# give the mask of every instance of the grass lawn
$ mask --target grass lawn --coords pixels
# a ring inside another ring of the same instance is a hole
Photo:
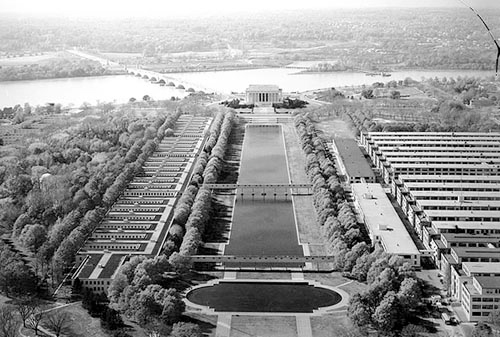
[[[352,324],[345,314],[327,314],[329,315],[315,316],[311,317],[311,323],[312,335],[315,337],[329,337],[336,336],[334,337],[350,336],[346,333],[354,330]]]
[[[101,328],[99,318],[95,318],[90,316],[85,309],[81,308],[81,304],[74,304],[60,309],[58,309],[62,312],[66,312],[70,317],[70,327],[68,335],[74,337],[85,337],[89,336],[98,337],[109,337],[110,335],[105,330]],[[139,335],[133,335],[136,336],[141,336]]]
[[[244,337],[255,336],[278,337],[292,337],[297,336],[297,329],[295,317],[283,316],[232,316],[231,325],[230,337]]]
[[[195,323],[199,325],[205,337],[216,337],[216,328],[217,324],[218,316],[214,315],[209,315],[193,312],[191,313],[184,313],[184,317],[183,321],[187,321],[193,323]]]
[[[44,63],[48,60],[54,59],[60,56],[56,53],[50,52],[46,52],[41,55],[27,56],[16,57],[8,58],[0,58],[0,66],[13,66],[28,65],[40,63]]]
[[[322,131],[326,137],[326,138],[330,140],[334,138],[347,138],[354,139],[355,137],[354,133],[348,123],[342,120],[337,117],[332,117],[332,119],[328,118],[323,119],[318,123],[315,124],[318,130]]]
[[[293,198],[299,235],[300,243],[322,244],[323,240],[321,233],[316,221],[316,213],[313,206],[312,200],[312,196],[294,196]],[[305,172],[305,157],[300,145],[298,137],[292,122],[287,124],[282,124],[284,133],[290,176],[291,174],[291,180],[295,183],[310,183]]]

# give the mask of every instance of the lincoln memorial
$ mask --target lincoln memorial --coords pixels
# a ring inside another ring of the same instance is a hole
[[[257,104],[270,105],[273,103],[282,103],[282,90],[276,85],[250,85],[246,90],[246,104]]]

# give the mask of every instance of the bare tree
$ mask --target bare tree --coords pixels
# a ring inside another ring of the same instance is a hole
[[[37,305],[33,302],[28,300],[27,301],[23,301],[16,304],[16,310],[19,314],[22,320],[23,324],[25,328],[27,327],[26,322],[28,318],[32,315]]]
[[[69,315],[65,312],[57,311],[59,312],[52,313],[47,316],[44,321],[44,325],[49,329],[53,331],[56,336],[58,337],[62,334],[60,333],[65,333],[69,326],[70,320]]]
[[[0,337],[17,337],[17,327],[18,325],[14,315],[14,311],[12,307],[2,307],[0,310]]]
[[[29,318],[26,320],[26,324],[27,328],[34,330],[36,336],[37,334],[38,336],[38,331],[40,327],[40,325],[45,316],[45,313],[40,307],[36,306],[33,311]]]

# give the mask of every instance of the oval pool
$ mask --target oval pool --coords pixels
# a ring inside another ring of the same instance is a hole
[[[341,295],[335,291],[321,287],[317,287],[306,282],[242,282],[220,281],[221,282],[208,286],[204,286],[191,290],[186,296],[189,301],[200,306],[205,306],[217,312],[270,312],[293,313],[312,313],[320,308],[332,306],[339,303],[342,299]]]

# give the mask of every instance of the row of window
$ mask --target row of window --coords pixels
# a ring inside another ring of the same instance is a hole
[[[451,216],[428,216],[431,221],[470,221],[489,222],[498,222],[500,221],[500,217],[488,217],[472,216],[475,214],[471,214],[471,215],[467,217]]]
[[[132,245],[121,245],[117,246],[113,245],[90,245],[88,249],[92,249],[101,250],[105,249],[112,250],[140,250],[141,246],[141,245],[138,244],[134,245],[130,244]]]
[[[401,182],[394,181],[395,185],[400,185],[408,183],[445,183],[449,184],[456,183],[486,183],[486,184],[490,183],[494,184],[499,182],[500,180],[494,177],[481,179],[482,178],[474,179],[451,179],[439,178],[429,179],[424,177],[424,179],[420,179],[416,177],[414,178],[409,178],[401,179]]]
[[[84,280],[81,282],[85,285],[110,285],[110,281],[108,280]]]
[[[410,174],[427,175],[431,175],[453,173],[459,174],[467,176],[481,175],[494,174],[499,172],[499,167],[481,167],[459,168],[431,167],[391,167],[393,171],[397,174]]]
[[[110,220],[119,220],[126,219],[130,221],[133,220],[149,220],[153,221],[157,216],[156,215],[148,216],[135,216],[137,215],[131,216],[125,216],[111,215],[107,217]]]
[[[395,142],[380,143],[374,144],[373,147],[378,148],[386,147],[387,148],[396,148],[399,146],[403,146],[406,148],[420,147],[439,148],[454,148],[461,147],[469,149],[470,148],[480,147],[485,148],[499,148],[500,146],[497,142],[491,142],[491,140],[480,141],[476,140],[469,142],[458,142],[450,139],[449,142],[445,139],[434,142],[430,141],[426,142],[422,142],[412,143],[411,140],[407,140],[405,143]]]
[[[472,297],[472,302],[500,302],[500,297],[490,298],[492,297],[482,297],[484,298],[478,297]]]
[[[467,242],[451,242],[450,246],[453,247],[488,247],[488,243]],[[472,241],[475,238],[471,238]]]
[[[460,210],[475,211],[473,210],[480,211],[496,211],[500,210],[500,206],[490,206],[486,205],[482,206],[477,205],[475,206],[429,206],[421,207],[425,210]]]
[[[114,235],[110,234],[96,234],[95,238],[100,239],[145,239],[147,235],[143,234],[127,234],[129,235],[117,234]]]
[[[169,197],[168,196],[172,197],[176,195],[176,192],[157,192],[143,191],[137,192],[128,190],[124,192],[125,197],[126,196],[165,196]]]
[[[484,258],[470,257],[462,257],[461,260],[461,262],[500,262],[500,258],[492,258],[494,257],[489,258],[483,257]],[[454,257],[458,259],[456,260],[459,260],[457,256]],[[454,254],[452,253],[452,255],[456,255]]]

